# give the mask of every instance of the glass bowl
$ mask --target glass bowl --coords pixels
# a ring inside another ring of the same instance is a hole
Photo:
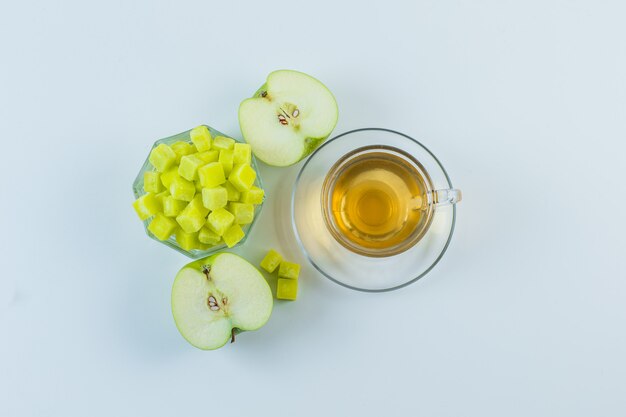
[[[368,147],[393,147],[415,158],[428,173],[434,190],[446,190],[451,193],[456,192],[444,167],[430,150],[416,140],[406,135],[392,130],[379,128],[365,128],[347,132],[330,139],[317,149],[303,165],[297,177],[292,191],[291,218],[297,241],[310,263],[323,275],[334,282],[351,289],[368,292],[380,292],[398,289],[413,283],[430,272],[442,258],[451,241],[456,221],[456,202],[461,198],[449,198],[450,204],[435,207],[429,228],[419,241],[408,249],[392,256],[376,257],[363,255],[349,249],[339,242],[331,232],[324,218],[323,189],[325,179],[337,161],[359,148]]]
[[[144,173],[147,171],[155,171],[154,167],[150,162],[148,158],[152,149],[163,143],[169,145],[179,141],[191,143],[190,134],[191,129],[178,134],[158,140],[152,146],[145,161],[133,183],[133,192],[136,199],[147,193],[144,190]],[[152,218],[143,221],[146,234],[151,238],[193,259],[203,258],[223,249],[228,249],[227,245],[223,243],[213,246],[206,250],[193,249],[188,251],[180,247],[173,234],[169,239],[162,241],[151,234],[148,227]],[[254,218],[251,224],[241,225],[245,235],[234,247],[244,244],[256,222],[262,209],[263,203],[255,205]],[[263,185],[262,181],[255,157],[252,153],[251,165],[257,174],[254,185],[263,189]],[[209,126],[205,125],[209,130],[213,138],[220,136],[231,137]],[[232,137],[237,142],[244,143],[244,142]]]

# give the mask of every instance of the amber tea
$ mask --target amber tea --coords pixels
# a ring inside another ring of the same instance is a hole
[[[421,237],[428,227],[432,216],[429,204],[424,204],[432,188],[429,177],[420,163],[399,149],[382,146],[376,146],[357,150],[343,157],[330,171],[326,178],[323,195],[323,205],[326,209],[324,214],[331,232],[340,243],[349,249],[368,256],[390,256],[401,252],[413,246]]]

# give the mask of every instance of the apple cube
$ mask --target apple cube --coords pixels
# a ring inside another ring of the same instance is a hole
[[[188,142],[182,141],[178,141],[171,145],[172,150],[176,153],[176,161],[178,164],[183,156],[192,154],[197,152],[197,151],[194,145]]]
[[[197,157],[201,159],[204,163],[217,162],[219,157],[219,151],[215,150],[210,150],[212,151],[206,151],[195,154]]]
[[[161,241],[166,240],[172,235],[177,226],[176,222],[174,220],[167,217],[161,213],[158,213],[151,222],[148,227],[148,230],[156,237]]]
[[[233,153],[233,162],[235,165],[244,164],[251,164],[251,147],[249,144],[239,143],[235,143]]]
[[[212,188],[217,186],[223,184],[226,180],[222,164],[218,162],[212,162],[198,169],[198,175],[201,183],[204,188]]]
[[[285,279],[279,278],[277,281],[277,291],[276,296],[278,299],[289,300],[296,300],[297,296],[298,284],[298,280],[289,279]]]
[[[220,207],[219,209],[212,211],[209,215],[207,219],[207,224],[210,229],[214,232],[220,236],[222,236],[227,229],[233,224],[234,220],[234,215],[225,209]]]
[[[262,261],[261,260],[260,266],[268,272],[273,273],[283,260],[281,255],[275,250],[271,249],[268,252]]]
[[[298,278],[300,270],[300,265],[298,264],[285,261],[282,261],[279,266],[278,277],[280,278],[291,279],[295,280]]]
[[[219,156],[218,160],[223,166],[224,172],[226,176],[228,176],[232,170],[233,166],[233,150],[221,150]]]
[[[144,189],[147,193],[149,192],[154,193],[158,193],[163,189],[162,184],[160,180],[160,173],[153,171],[146,171],[144,174]]]
[[[178,167],[177,166],[173,166],[166,171],[162,173],[161,172],[160,179],[162,183],[165,187],[167,189],[169,189],[172,182],[174,178],[179,177],[178,171]]]
[[[241,192],[249,190],[252,186],[256,178],[256,173],[250,165],[246,164],[241,164],[234,167],[228,178],[231,183],[235,188]]]
[[[193,249],[197,249],[200,243],[198,239],[198,233],[188,233],[181,229],[176,230],[176,241],[181,248],[187,251],[189,251]]]
[[[189,181],[193,181],[197,176],[197,170],[206,163],[195,154],[191,155],[187,155],[182,157],[178,169],[178,174],[182,177]]]
[[[145,220],[154,215],[161,209],[160,203],[153,193],[149,193],[140,197],[133,203],[133,207],[141,220]]]
[[[181,212],[176,218],[176,220],[183,230],[188,233],[194,233],[199,231],[206,222],[206,217],[209,211],[202,205],[201,197],[197,194],[193,199]]]
[[[199,231],[198,238],[200,242],[205,244],[212,245],[216,245],[221,240],[221,236],[220,236],[207,227],[205,226]]]
[[[257,205],[262,203],[264,199],[264,190],[253,185],[249,190],[242,192],[241,195],[240,201],[243,203],[253,204]]]
[[[228,201],[228,196],[226,188],[220,186],[212,188],[202,188],[202,197],[204,206],[209,209],[213,211],[219,208],[225,207]]]
[[[213,144],[213,148],[221,151],[222,150],[228,150],[233,149],[235,143],[234,139],[222,136],[218,136],[214,139]]]
[[[245,234],[239,224],[234,224],[226,230],[222,236],[225,243],[230,249],[239,242],[245,235]]]
[[[176,217],[187,205],[186,201],[178,200],[171,196],[166,196],[163,201],[163,212],[165,216],[170,217]]]
[[[178,200],[187,201],[191,201],[193,198],[196,192],[195,184],[181,177],[175,177],[170,186],[170,192],[171,196]]]
[[[239,201],[241,194],[229,181],[225,182],[223,186],[226,188],[228,197],[228,201]]]
[[[164,144],[160,144],[151,151],[149,158],[149,162],[155,167],[157,171],[162,172],[166,171],[170,167],[176,162],[177,155],[168,145]]]
[[[211,147],[211,143],[212,139],[211,134],[209,130],[206,126],[202,125],[191,130],[190,137],[193,143],[199,152],[208,151]]]
[[[254,216],[254,206],[251,204],[242,203],[234,202],[229,203],[229,210],[235,217],[235,223],[240,224],[249,224],[253,222]]]

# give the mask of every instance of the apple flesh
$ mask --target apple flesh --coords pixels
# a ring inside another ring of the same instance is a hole
[[[324,84],[309,75],[294,70],[278,70],[269,74],[266,83],[250,98],[243,101],[239,108],[239,122],[243,137],[250,145],[255,156],[269,165],[278,166],[288,166],[296,163],[310,154],[328,137],[336,125],[338,117],[338,107],[334,97]]]
[[[240,331],[258,330],[268,321],[272,311],[273,301],[271,290],[263,276],[255,267],[239,256],[228,253],[219,253],[210,257],[190,263],[179,271],[173,284],[171,300],[174,319],[181,335],[191,344],[199,349],[210,350],[222,347]]]

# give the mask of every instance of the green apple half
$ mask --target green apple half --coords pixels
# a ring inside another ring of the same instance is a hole
[[[257,330],[267,322],[272,312],[273,300],[270,287],[260,272],[251,264],[239,256],[228,253],[219,253],[207,258],[190,263],[178,272],[173,285],[171,299],[173,316],[180,333],[189,343],[198,348],[206,350],[216,349],[226,344],[229,340],[234,341],[235,334],[240,331]]]
[[[332,93],[318,80],[301,72],[290,70],[278,70],[269,74],[265,84],[250,98],[243,101],[239,108],[239,122],[243,137],[250,144],[255,156],[269,165],[278,166],[288,166],[296,163],[310,154],[328,137],[336,125],[338,117],[338,106]]]

